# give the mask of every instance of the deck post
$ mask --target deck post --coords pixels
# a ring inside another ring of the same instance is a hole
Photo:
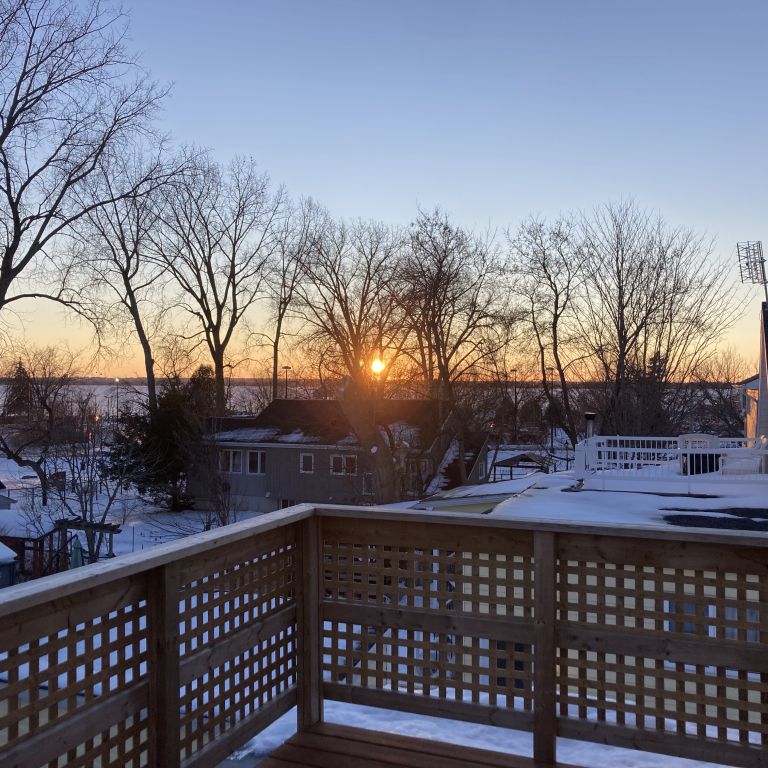
[[[557,728],[555,686],[556,682],[555,635],[556,609],[555,533],[536,531],[534,535],[534,697],[534,760],[537,765],[554,765],[556,758],[556,746]]]
[[[298,625],[298,681],[297,726],[299,731],[305,731],[323,720],[322,659],[322,638],[320,612],[320,602],[322,585],[321,572],[321,563],[320,518],[316,515],[307,519],[301,523],[299,539],[301,543],[299,562]]]
[[[179,651],[179,576],[178,563],[170,563],[158,567],[149,573],[147,599],[149,650],[149,764],[166,768],[178,768],[180,764],[180,674]]]

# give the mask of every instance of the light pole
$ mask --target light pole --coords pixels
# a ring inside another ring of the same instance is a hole
[[[518,411],[517,384],[517,369],[513,368],[511,372],[513,376],[514,409],[514,431],[513,444],[517,445]]]
[[[115,423],[119,425],[119,378],[115,378],[116,391],[115,402]]]
[[[547,370],[549,381],[549,399],[550,433],[550,453],[553,454],[554,448],[554,416],[553,409],[554,401],[553,388],[552,390],[553,380],[554,368],[550,367]]]
[[[290,365],[285,365],[281,367],[284,372],[285,383],[284,388],[284,399],[288,400],[288,372],[293,369]]]

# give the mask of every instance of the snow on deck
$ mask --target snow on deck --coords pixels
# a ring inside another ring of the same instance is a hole
[[[410,736],[442,742],[491,750],[526,757],[532,757],[532,733],[471,723],[326,700],[324,704],[325,721],[372,730]],[[559,738],[557,752],[558,762],[599,768],[715,768],[715,764],[591,743]],[[236,754],[234,759],[266,757],[296,732],[296,713],[295,708],[282,716]]]

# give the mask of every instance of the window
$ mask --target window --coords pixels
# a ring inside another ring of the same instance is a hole
[[[248,474],[260,474],[262,475],[266,473],[266,451],[248,451]]]
[[[331,456],[331,474],[336,475],[357,475],[357,455],[343,455],[337,454]]]
[[[309,474],[314,473],[314,454],[302,453],[300,456],[300,473]]]
[[[285,509],[292,506],[296,505],[296,500],[294,499],[281,499],[280,502],[280,509]]]
[[[220,452],[220,471],[231,474],[237,474],[242,473],[242,450],[225,449]]]

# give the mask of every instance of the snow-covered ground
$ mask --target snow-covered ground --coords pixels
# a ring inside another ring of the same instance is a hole
[[[140,498],[135,492],[126,491],[117,497],[105,521],[120,524],[122,531],[114,536],[114,554],[119,555],[142,550],[204,529],[202,515],[193,511],[182,513],[165,513]],[[46,531],[52,528],[50,515],[61,516],[57,510],[56,501],[53,497],[48,511],[40,507],[39,482],[29,468],[21,468],[9,459],[0,458],[0,480],[6,487],[0,494],[8,497],[14,502],[9,509],[0,509],[0,533],[13,536],[36,537],[41,534],[40,525]],[[262,513],[242,511],[235,514],[237,520],[244,520]],[[41,519],[36,524],[35,515],[42,515]]]

